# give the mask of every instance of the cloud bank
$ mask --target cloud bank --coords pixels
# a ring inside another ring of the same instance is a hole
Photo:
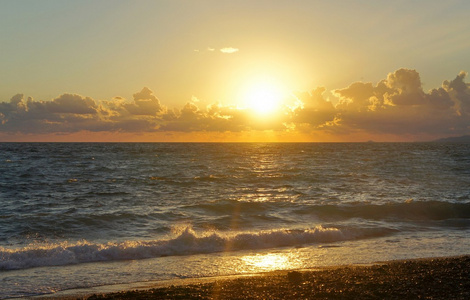
[[[440,135],[461,134],[467,134],[470,130],[470,84],[463,82],[467,74],[463,71],[454,79],[450,81],[444,81],[441,87],[432,89],[428,92],[423,91],[420,76],[416,70],[400,69],[392,73],[388,74],[387,78],[379,82],[375,86],[370,83],[355,82],[346,88],[335,90],[336,95],[340,98],[340,102],[335,106],[339,122],[337,126],[349,130],[355,130],[359,129],[377,133],[408,134],[436,134]]]
[[[93,132],[133,133],[170,132],[241,132],[269,130],[277,132],[311,134],[322,132],[332,135],[343,135],[357,132],[368,133],[375,135],[425,135],[442,136],[470,134],[470,84],[465,82],[467,74],[462,71],[454,79],[444,81],[441,86],[427,92],[423,90],[419,73],[415,70],[407,69],[400,69],[391,73],[384,79],[375,84],[368,82],[355,82],[347,87],[327,92],[325,88],[319,87],[309,92],[295,92],[295,103],[283,106],[281,111],[275,116],[269,119],[262,120],[256,117],[250,109],[242,109],[217,103],[204,107],[199,107],[199,102],[194,99],[180,108],[170,108],[162,104],[153,91],[146,87],[134,94],[132,101],[117,97],[110,100],[98,100],[75,94],[63,94],[49,101],[35,100],[20,94],[15,95],[8,101],[0,103],[0,133],[43,134],[57,133],[64,134],[84,131]]]

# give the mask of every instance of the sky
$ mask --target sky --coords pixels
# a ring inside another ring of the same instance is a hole
[[[467,73],[470,69],[470,0],[327,1],[305,0],[282,1],[226,0],[99,0],[0,0],[0,141],[257,142],[337,142],[386,141],[426,141],[444,137],[470,134],[470,86]]]

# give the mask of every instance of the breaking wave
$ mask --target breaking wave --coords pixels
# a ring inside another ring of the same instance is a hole
[[[174,238],[164,240],[142,241],[128,241],[117,243],[106,243],[102,244],[83,241],[72,243],[67,242],[46,244],[33,244],[23,248],[11,249],[0,246],[0,270],[24,269],[45,266],[54,266],[104,261],[132,260],[168,256],[215,253],[216,252],[300,246],[309,244],[326,243],[384,235],[390,232],[390,229],[349,229],[327,228],[319,226],[312,229],[298,230],[281,229],[257,232],[242,232],[234,234],[225,234],[218,232],[207,232],[198,234],[190,227],[181,228]]]

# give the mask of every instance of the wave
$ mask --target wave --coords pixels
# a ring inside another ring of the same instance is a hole
[[[22,248],[12,249],[0,247],[0,270],[7,270],[24,269],[45,266],[55,266],[106,261],[129,260],[193,254],[205,254],[228,251],[265,249],[280,247],[292,247],[320,243],[329,243],[367,237],[385,235],[389,233],[391,229],[355,229],[351,228],[345,229],[317,227],[310,229],[280,229],[257,232],[241,232],[234,234],[225,234],[218,232],[206,232],[198,234],[189,225],[176,230],[174,238],[164,240],[142,241],[128,241],[116,243],[94,243],[86,241],[43,244],[32,244]]]
[[[226,212],[230,212],[237,211],[240,215],[259,216],[265,216],[270,212],[277,212],[277,215],[292,217],[293,216],[314,216],[316,220],[331,222],[339,222],[351,219],[357,219],[392,222],[410,222],[437,221],[461,219],[470,221],[470,202],[419,201],[409,199],[402,202],[392,202],[377,204],[357,202],[353,203],[337,204],[313,204],[292,201],[288,202],[264,201],[266,202],[231,200],[227,200],[207,202],[184,206],[189,211],[201,211],[205,214],[212,215],[226,214]]]
[[[205,211],[223,212],[236,210],[247,211],[286,208],[298,213],[313,213],[317,212],[320,216],[332,214],[347,217],[362,217],[367,218],[375,216],[382,217],[393,216],[413,219],[418,218],[443,219],[450,218],[470,218],[470,202],[466,201],[470,195],[459,197],[460,202],[438,201],[432,200],[424,201],[409,199],[401,202],[395,201],[394,202],[388,201],[377,204],[373,204],[369,202],[347,202],[343,204],[330,204],[323,202],[317,204],[313,201],[278,201],[275,198],[270,201],[258,201],[240,200],[228,199],[203,202],[182,206],[189,209],[201,209]],[[279,188],[283,194],[289,186]],[[279,191],[270,190],[269,193],[274,193]],[[292,192],[294,193],[303,194],[300,192]]]
[[[337,220],[343,219],[358,218],[374,220],[421,221],[431,221],[453,219],[470,219],[470,203],[453,203],[437,201],[414,201],[411,199],[401,203],[391,203],[380,205],[372,204],[328,205],[317,205],[307,206],[295,209],[294,212],[302,215],[306,214],[315,215],[320,219]]]

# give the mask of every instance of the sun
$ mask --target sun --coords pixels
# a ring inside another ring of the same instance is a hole
[[[255,81],[250,83],[245,90],[243,98],[244,96],[245,107],[251,110],[258,115],[269,115],[274,113],[280,109],[281,103],[284,96],[284,92],[280,86],[271,81],[265,81],[261,80],[259,81]]]

